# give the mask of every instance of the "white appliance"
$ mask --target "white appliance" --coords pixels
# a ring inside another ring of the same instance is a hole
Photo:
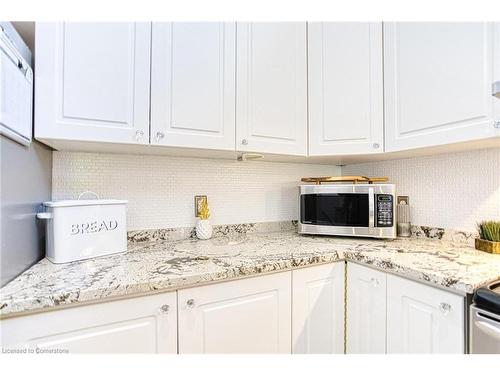
[[[10,138],[24,145],[30,145],[32,138],[32,126],[33,122],[32,118],[33,100],[33,72],[31,66],[31,53],[11,24],[8,22],[0,22],[0,134]]]
[[[46,233],[46,257],[54,263],[64,263],[124,252],[127,248],[126,217],[127,200],[95,199],[63,200],[43,203],[47,211],[38,213],[37,218],[47,220]]]

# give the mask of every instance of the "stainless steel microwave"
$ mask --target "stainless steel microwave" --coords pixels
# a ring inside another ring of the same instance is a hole
[[[299,215],[298,232],[302,234],[313,234],[347,236],[355,236],[379,238],[396,238],[395,211],[395,186],[391,184],[325,184],[323,185],[300,185],[299,190]]]

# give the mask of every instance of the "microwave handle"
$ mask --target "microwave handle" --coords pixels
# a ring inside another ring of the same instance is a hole
[[[370,187],[368,190],[368,196],[369,202],[368,200],[369,205],[368,210],[369,208],[369,228],[372,229],[375,227],[375,199],[374,188]]]

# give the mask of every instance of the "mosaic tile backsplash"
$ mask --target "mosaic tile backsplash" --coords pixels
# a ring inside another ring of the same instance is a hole
[[[476,222],[486,219],[500,220],[500,148],[488,149],[423,157],[355,164],[342,167],[342,174],[347,175],[388,176],[390,181],[396,185],[398,195],[408,195],[410,200],[412,223],[416,225],[445,228],[469,232],[476,232]]]
[[[155,229],[193,227],[195,223],[194,212],[194,195],[208,195],[212,224],[231,224],[286,221],[298,219],[297,187],[301,177],[320,175],[341,175],[341,169],[335,166],[293,163],[281,163],[256,161],[240,162],[233,160],[221,160],[159,156],[62,152],[54,151],[53,156],[53,184],[52,199],[75,199],[82,192],[88,190],[94,191],[102,198],[128,199],[127,230]]]
[[[59,152],[53,152],[53,199],[73,199],[86,190],[93,190],[103,198],[129,199],[128,212],[128,230],[179,228],[191,228],[195,225],[193,195],[208,194],[213,225],[287,221],[298,219],[297,188],[301,177],[319,175],[347,175],[388,176],[397,187],[398,195],[410,195],[412,225],[444,228],[467,232],[475,232],[475,222],[485,219],[500,220],[500,148],[480,150],[423,157],[348,165],[341,168],[334,166],[307,164],[263,162],[240,162],[232,160],[219,160],[160,156]]]

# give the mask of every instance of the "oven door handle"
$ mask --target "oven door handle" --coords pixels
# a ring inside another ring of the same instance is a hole
[[[371,187],[368,190],[368,200],[369,208],[368,206],[369,212],[369,226],[370,232],[372,232],[375,226],[375,198],[374,189],[375,188]]]
[[[477,328],[485,334],[498,340],[500,340],[500,328],[497,327],[492,324],[489,323],[484,321],[477,321],[474,323]]]

